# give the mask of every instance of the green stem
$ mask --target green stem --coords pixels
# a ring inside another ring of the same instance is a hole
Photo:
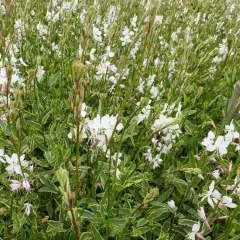
[[[79,134],[80,136],[79,128],[80,122],[78,118],[77,123],[77,130],[76,147],[76,163],[75,161],[76,169],[76,181],[75,179],[76,183],[75,196],[75,202],[77,206],[77,203],[79,195],[79,168],[80,160],[79,145],[80,145],[79,142]]]

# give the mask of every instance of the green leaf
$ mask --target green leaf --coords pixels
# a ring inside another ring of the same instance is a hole
[[[139,219],[136,226],[139,227],[141,227],[147,224],[148,224],[149,221],[145,218],[140,218],[142,219]]]
[[[40,180],[44,186],[44,187],[41,188],[44,190],[41,190],[42,192],[45,191],[49,192],[49,191],[51,192],[57,194],[59,192],[57,187],[48,179],[44,176],[44,175],[40,174],[38,176]],[[40,189],[38,190],[40,191]],[[46,190],[50,190],[48,191]]]
[[[85,232],[81,234],[80,239],[81,240],[92,240],[93,238],[92,233],[90,232]]]
[[[162,227],[162,231],[165,233],[168,233],[170,228],[171,223],[171,219],[169,219],[171,218],[167,219],[164,223]]]
[[[111,229],[110,236],[112,236],[112,237],[117,235],[118,234],[125,228],[126,224],[126,219],[118,219],[114,218],[116,219],[110,219],[111,225]]]
[[[39,123],[32,121],[26,121],[26,123],[27,123],[29,127],[31,127],[39,132],[42,132],[42,125]]]
[[[52,112],[52,110],[48,111],[43,117],[41,122],[43,126],[44,125],[46,124],[48,119],[50,116]]]
[[[147,180],[146,175],[147,174],[141,174],[143,173],[136,175],[135,175],[126,180],[125,184],[124,182],[124,187],[126,188],[131,186],[135,184],[137,184],[143,181],[143,180]]]
[[[103,240],[103,239],[100,234],[96,227],[93,225],[92,224],[93,234],[94,240]]]
[[[196,128],[196,126],[192,124],[189,120],[185,120],[184,125],[185,131],[186,129],[187,134],[192,135],[193,135],[194,132]]]
[[[187,219],[180,219],[178,222],[179,225],[187,226],[192,227],[195,223],[196,225],[196,221],[191,220]]]
[[[78,216],[84,219],[93,219],[95,216],[95,214],[85,209],[79,208],[77,209],[78,215]]]
[[[240,234],[239,234],[235,236],[234,237],[229,239],[230,240],[239,240],[240,238]]]
[[[127,139],[127,138],[131,138],[132,140],[133,141],[132,137],[138,134],[139,133],[135,130],[138,125],[138,124],[134,122],[134,123],[129,126],[125,131],[123,134],[122,142],[123,141]]]
[[[53,237],[57,235],[58,233],[62,233],[66,231],[63,227],[63,223],[62,223],[58,221],[48,220],[48,226],[46,231],[48,235]]]
[[[55,74],[50,76],[48,80],[48,84],[50,88],[51,86],[52,88],[53,84],[54,86],[57,81],[59,77],[59,74],[57,73]]]
[[[144,227],[140,227],[136,228],[138,227],[133,227],[133,231],[132,236],[134,237],[138,237],[147,232],[151,230],[152,229],[148,226],[142,226]]]
[[[171,213],[172,212],[170,208],[160,208],[156,209],[152,209],[151,211],[149,211],[147,218],[148,220],[152,220],[159,221],[168,217]]]
[[[173,188],[169,188],[167,191],[160,195],[159,196],[157,199],[157,202],[163,202],[168,199],[171,194],[172,194],[173,190]]]

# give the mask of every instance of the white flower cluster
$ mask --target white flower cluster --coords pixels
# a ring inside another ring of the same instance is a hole
[[[101,118],[99,114],[92,120],[88,118],[85,119],[84,127],[83,125],[82,129],[80,128],[82,134],[82,138],[87,139],[90,141],[93,146],[103,149],[103,151],[106,151],[108,141],[109,141],[112,135],[115,126],[117,122],[117,116],[112,116],[108,115],[108,114],[102,117]],[[119,123],[116,128],[117,131],[121,131],[123,127],[122,123]],[[71,140],[73,138],[73,134],[71,131],[68,135],[68,136]],[[76,127],[74,130],[74,136],[76,136]]]
[[[89,139],[94,146],[101,148],[105,151],[107,146],[107,144],[111,137],[113,132],[113,130],[117,122],[117,117],[115,116],[106,115],[101,118],[99,114],[92,120],[90,119],[86,119],[85,126],[86,131],[88,139]],[[115,129],[118,131],[122,130],[123,126],[120,122]]]
[[[145,156],[145,159],[149,161],[149,162],[152,166],[153,169],[155,169],[159,167],[163,161],[160,157],[160,154],[156,154],[154,157],[152,154],[152,150],[153,149],[149,148],[146,153],[143,153],[143,156]]]
[[[235,129],[232,121],[230,124],[231,125],[227,125],[226,124],[225,129],[226,134],[223,136],[218,136],[215,140],[215,134],[211,131],[209,132],[207,137],[203,139],[202,145],[205,146],[207,151],[212,152],[216,151],[218,152],[220,156],[227,154],[227,149],[230,144],[235,145],[236,145],[236,151],[239,151],[240,149],[240,144],[233,141],[238,140],[240,135],[239,134]]]
[[[3,149],[0,149],[0,162],[4,163],[2,164],[7,164],[7,167],[5,168],[9,176],[15,176],[19,175],[24,178],[23,179],[21,182],[17,180],[11,180],[11,182],[10,187],[12,191],[20,190],[18,189],[23,188],[27,191],[30,191],[30,184],[28,180],[25,178],[29,175],[25,172],[23,174],[23,170],[27,170],[31,171],[33,170],[33,166],[27,161],[25,159],[25,155],[21,155],[20,157],[15,153],[13,153],[11,157],[5,154]]]
[[[215,181],[212,181],[209,187],[209,190],[204,193],[203,196],[202,201],[206,199],[211,207],[213,208],[215,204],[219,204],[217,205],[221,208],[227,207],[230,208],[236,208],[237,206],[236,204],[232,202],[232,198],[231,198],[227,196],[222,196],[220,192],[219,191],[215,189]]]
[[[169,152],[172,148],[174,143],[181,133],[180,126],[176,122],[178,118],[181,114],[181,104],[176,108],[175,109],[175,105],[171,105],[165,104],[164,108],[159,118],[155,120],[152,126],[152,129],[154,137],[152,138],[152,142],[154,146],[154,152],[155,150],[156,154],[154,157],[152,153],[152,148],[148,148],[147,152],[143,154],[147,160],[151,163],[153,169],[159,167],[163,160],[161,159],[162,155],[165,155],[169,153]],[[168,115],[173,113],[174,111],[175,113],[175,117],[168,117]]]
[[[45,16],[47,21],[52,21],[54,22],[59,21],[60,17],[63,19],[67,19],[65,18],[70,14],[74,12],[76,12],[78,4],[78,0],[70,1],[63,1],[61,2],[57,0],[51,1],[48,5],[47,11]]]
[[[131,20],[131,26],[132,30],[130,29],[128,28],[130,27],[125,26],[122,32],[122,37],[121,35],[120,40],[122,44],[122,46],[125,46],[129,44],[130,43],[132,43],[133,39],[133,38],[135,34],[138,30],[137,25],[137,17],[135,14],[134,16]],[[138,48],[140,46],[134,46]]]
[[[120,76],[122,80],[126,79],[129,73],[129,70],[127,69],[122,73],[121,74],[116,70],[118,70],[116,66],[110,62],[112,60],[109,60],[115,56],[115,53],[112,51],[110,46],[107,46],[105,50],[104,56],[103,54],[101,57],[101,62],[97,65],[96,70],[95,80],[106,80],[112,83],[114,88],[114,86],[117,82]],[[96,58],[95,58],[94,54],[96,50],[97,49],[91,49],[89,56],[91,61],[95,61]],[[92,63],[88,61],[86,63],[87,65],[91,65]],[[124,84],[120,84],[120,87],[124,88]]]
[[[137,120],[137,122],[138,124],[142,122],[147,119],[148,119],[149,116],[151,111],[151,102],[153,101],[149,100],[148,104],[144,107],[142,108],[140,113],[138,114],[136,118]],[[142,101],[139,102],[135,105],[140,106],[140,102]]]
[[[159,83],[155,86],[154,84],[156,76],[157,75],[150,75],[149,77],[145,79],[145,81],[141,78],[140,77],[139,83],[138,90],[140,93],[144,93],[146,90],[150,91],[151,97],[151,99],[155,100],[159,100],[161,95],[165,92],[164,88],[163,87],[163,83],[161,82],[159,87]],[[161,90],[161,91],[159,90],[160,88]]]
[[[228,50],[227,39],[223,39],[221,44],[219,44],[219,55],[214,57],[212,60],[212,63],[219,63],[224,61],[228,53]]]

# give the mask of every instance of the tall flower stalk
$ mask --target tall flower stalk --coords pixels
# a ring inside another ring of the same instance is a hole
[[[81,112],[84,99],[84,84],[83,80],[85,68],[84,64],[80,61],[75,61],[72,66],[72,69],[73,79],[75,83],[76,96],[74,106],[74,117],[76,125],[76,140],[75,144],[76,150],[76,158],[75,165],[76,169],[75,174],[75,183],[76,187],[75,192],[75,204],[77,204],[77,202],[79,195],[80,181],[79,177],[80,159],[80,154],[79,150],[80,144],[82,140],[82,130],[84,122],[82,117],[81,116]]]

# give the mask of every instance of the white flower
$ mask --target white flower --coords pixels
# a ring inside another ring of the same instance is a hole
[[[135,28],[136,28],[136,26],[137,18],[138,18],[135,14],[134,17],[130,20],[132,21],[130,21],[132,26]]]
[[[202,145],[206,147],[206,150],[211,152],[216,150],[216,148],[213,144],[215,136],[215,135],[211,130],[208,134],[208,137],[203,139]]]
[[[32,207],[33,207],[33,205],[29,203],[26,203],[24,204],[25,208],[24,212],[28,217],[30,215]]]
[[[39,66],[36,74],[36,77],[39,82],[41,81],[45,73],[45,71],[43,67],[44,66],[40,66],[40,68]]]
[[[192,232],[188,234],[188,239],[193,240],[197,239],[195,238],[196,236],[202,239],[204,239],[204,238],[199,231],[200,229],[200,222],[197,222],[199,223],[193,225],[192,228]]]
[[[102,33],[99,28],[97,28],[94,24],[93,27],[93,38],[97,41],[101,43],[102,41]]]
[[[202,201],[207,198],[207,200],[210,206],[213,207],[214,207],[214,203],[216,204],[220,199],[221,201],[221,194],[219,193],[220,192],[214,189],[215,183],[215,181],[212,181],[209,187],[209,191],[206,191],[204,195],[204,196],[201,201]]]
[[[143,153],[143,157],[144,155],[147,161],[148,160],[150,162],[152,162],[153,158],[152,155],[151,148],[149,148],[146,153]]]
[[[105,149],[108,142],[112,135],[115,126],[117,122],[117,116],[111,116],[107,114],[101,118],[99,114],[98,113],[97,117],[92,120],[88,119],[85,121],[87,134],[86,137],[88,137],[92,143],[98,147]],[[117,131],[120,131],[123,126],[120,122],[116,128]]]
[[[143,121],[147,119],[149,117],[151,110],[151,106],[149,103],[147,106],[142,109],[140,114],[136,115],[138,116],[136,117],[138,122],[137,122],[138,124]]]
[[[216,179],[219,179],[220,177],[220,172],[217,168],[217,170],[215,170],[212,172],[212,176]]]
[[[4,85],[7,84],[7,77],[6,68],[5,67],[1,67],[1,64],[0,67],[0,85]]]
[[[201,219],[206,220],[206,217],[205,212],[203,207],[200,207],[200,210],[198,210],[198,215],[199,215]]]
[[[106,56],[111,58],[114,57],[115,53],[114,55],[114,52],[111,51],[111,47],[109,46],[107,46],[106,49]]]
[[[28,180],[24,179],[22,183],[23,189],[24,187],[26,191],[30,191],[30,187],[31,188],[29,181],[28,183]]]
[[[0,149],[0,162],[5,163],[6,162],[3,157],[4,157],[4,149]]]
[[[201,219],[204,220],[205,223],[211,232],[211,229],[207,218],[206,217],[205,212],[203,207],[200,207],[200,210],[198,210],[198,214]]]
[[[176,41],[178,37],[177,33],[175,32],[174,31],[171,35],[171,39],[174,41]]]
[[[155,22],[157,25],[161,25],[163,20],[163,16],[159,15],[158,14],[155,18]]]
[[[167,202],[168,206],[172,209],[175,209],[176,208],[174,200],[171,200]]]
[[[39,31],[39,35],[44,38],[46,37],[44,36],[48,34],[48,30],[46,26],[40,23],[38,23],[37,26],[37,30]]]
[[[156,120],[155,121],[152,127],[153,131],[157,131],[158,130],[163,129],[168,126],[172,124],[174,120],[172,117],[168,117],[162,114],[161,114],[159,118]]]
[[[73,137],[73,136],[72,132],[69,132],[67,136],[68,136],[69,139],[72,139]]]
[[[22,171],[20,166],[18,162],[18,158],[17,154],[13,153],[11,158],[7,155],[5,155],[6,161],[6,163],[10,164],[6,167],[6,169],[9,175],[13,175],[15,173],[21,175],[22,175]],[[23,154],[20,158],[20,162],[22,160],[23,162],[24,158],[24,156]]]
[[[232,202],[232,198],[225,196],[223,196],[222,201],[220,205],[220,207],[225,207],[223,206],[230,208],[235,208],[238,206],[236,204]]]
[[[227,148],[229,144],[229,142],[224,140],[224,137],[222,136],[218,136],[216,141],[214,145],[218,151],[220,155],[228,154],[227,153]]]
[[[129,30],[129,29],[126,25],[122,33],[122,37],[120,39],[122,43],[122,46],[124,46],[132,42],[132,39],[131,39],[134,34],[134,32]]]
[[[82,118],[86,117],[87,113],[85,110],[86,110],[86,105],[84,102],[82,105],[81,113],[81,117],[84,117]]]
[[[150,91],[151,95],[151,97],[152,99],[156,99],[158,97],[159,93],[158,87],[152,86]]]
[[[153,158],[152,162],[153,166],[153,170],[154,169],[158,168],[162,163],[164,161],[160,158],[160,154],[158,154]]]
[[[97,60],[96,59],[96,56],[95,58],[94,54],[96,50],[95,48],[92,48],[89,55],[90,55],[90,59],[93,61]]]
[[[20,189],[22,187],[22,183],[17,180],[11,180],[11,182],[10,186],[12,191],[16,191]]]
[[[121,123],[119,123],[116,128],[117,131],[121,131],[123,128],[123,124]]]
[[[220,44],[219,45],[219,54],[223,56],[226,56],[228,52],[227,39],[223,39],[222,43]]]

